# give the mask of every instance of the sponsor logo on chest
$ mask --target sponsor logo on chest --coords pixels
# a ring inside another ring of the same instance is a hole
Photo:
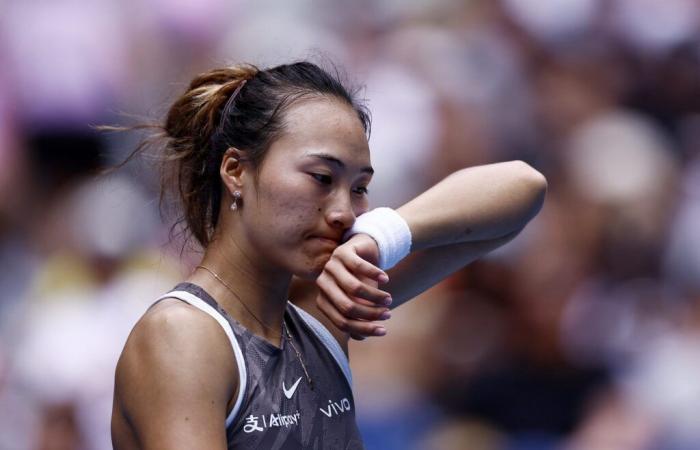
[[[245,433],[261,432],[273,428],[283,428],[295,427],[299,425],[302,418],[301,414],[298,410],[292,414],[272,413],[257,415],[251,414],[245,418],[245,423],[243,429]],[[333,400],[329,399],[327,404],[318,408],[323,415],[329,419],[350,412],[352,408],[349,398],[345,397],[339,400]],[[288,389],[283,381],[282,386],[283,394],[287,399],[291,399],[295,394],[301,378],[299,378]]]
[[[293,414],[288,414],[272,413],[268,415],[250,415],[246,418],[246,422],[243,429],[245,433],[251,433],[255,431],[262,431],[266,429],[282,427],[288,428],[291,426],[296,426],[299,424],[300,414],[298,411]]]
[[[328,400],[328,404],[326,408],[319,408],[320,411],[329,418],[335,416],[342,414],[348,411],[350,411],[351,407],[349,400],[346,398],[344,398],[339,402]]]

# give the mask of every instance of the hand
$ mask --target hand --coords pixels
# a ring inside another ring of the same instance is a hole
[[[319,309],[342,331],[349,333],[353,339],[361,340],[369,336],[381,336],[386,334],[386,328],[371,321],[388,319],[390,315],[388,307],[391,303],[391,295],[387,292],[378,289],[378,284],[388,282],[388,275],[375,265],[378,259],[378,249],[375,241],[366,234],[358,234],[351,237],[348,241],[337,247],[316,281],[319,291],[317,302]]]

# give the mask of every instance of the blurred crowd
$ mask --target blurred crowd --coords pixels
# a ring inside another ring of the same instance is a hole
[[[372,205],[398,206],[451,172],[463,167],[513,159],[525,160],[546,175],[550,186],[544,209],[516,240],[399,308],[387,325],[388,335],[350,345],[358,421],[368,449],[577,450],[691,450],[700,448],[700,197],[700,3],[696,0],[384,0],[287,2],[228,0],[0,0],[0,305],[0,449],[108,449],[114,366],[131,327],[152,301],[189,272],[201,253],[170,233],[170,222],[159,214],[158,179],[149,160],[138,159],[110,175],[95,177],[95,170],[121,162],[143,137],[137,133],[99,133],[94,124],[132,125],[160,117],[196,73],[230,63],[251,62],[263,67],[299,59],[337,65],[350,83],[361,87],[373,117],[370,145],[376,174],[369,191]]]

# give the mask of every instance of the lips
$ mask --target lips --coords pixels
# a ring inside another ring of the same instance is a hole
[[[342,238],[337,236],[321,235],[314,235],[309,238],[311,239],[318,240],[318,241],[326,243],[330,245],[336,246],[340,245],[341,241]]]
[[[340,240],[335,238],[326,237],[320,236],[313,236],[313,239],[317,239],[323,242],[337,246],[340,242]]]

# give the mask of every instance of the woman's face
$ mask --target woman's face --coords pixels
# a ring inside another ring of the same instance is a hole
[[[313,278],[319,274],[332,252],[338,245],[344,233],[368,207],[367,190],[373,171],[371,167],[368,143],[361,123],[352,107],[338,100],[323,97],[298,101],[287,110],[284,119],[285,129],[280,137],[272,143],[258,171],[257,178],[249,176],[245,180],[240,225],[246,241],[254,255],[275,267],[306,278]]]

